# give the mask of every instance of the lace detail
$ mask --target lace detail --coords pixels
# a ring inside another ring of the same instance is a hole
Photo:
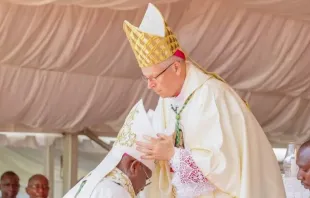
[[[178,197],[187,198],[192,198],[197,197],[202,195],[206,195],[215,190],[215,187],[209,183],[207,179],[199,169],[195,163],[191,155],[191,152],[185,149],[176,148],[175,154],[170,161],[170,165],[174,172],[175,173],[172,180],[172,184],[175,186]]]

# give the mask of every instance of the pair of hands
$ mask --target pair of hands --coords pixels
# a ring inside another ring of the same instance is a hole
[[[143,154],[140,159],[152,160],[156,160],[169,161],[173,156],[175,152],[174,147],[174,136],[169,136],[162,134],[157,134],[157,138],[155,138],[148,136],[144,136],[145,142],[140,141],[136,141],[137,147],[136,149]]]

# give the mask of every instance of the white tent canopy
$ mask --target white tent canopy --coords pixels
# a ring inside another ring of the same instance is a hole
[[[143,15],[148,1],[141,0],[0,0],[0,131],[14,131],[77,132],[87,127],[104,135],[114,135],[120,128],[126,114],[132,106],[142,97],[147,107],[155,107],[158,96],[147,90],[146,86],[140,78],[140,73],[135,59],[122,29],[122,24],[125,19],[138,25]],[[310,100],[310,57],[310,0],[157,0],[153,0],[164,14],[169,24],[177,35],[184,50],[195,60],[210,71],[217,72],[249,102],[253,112],[263,127],[271,141],[276,142],[303,141],[309,137]]]

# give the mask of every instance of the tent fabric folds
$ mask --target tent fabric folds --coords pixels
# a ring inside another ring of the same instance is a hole
[[[155,107],[158,97],[149,91],[140,77],[141,73],[122,28],[122,24],[125,19],[138,26],[148,1],[135,0],[0,0],[0,131],[77,132],[87,127],[104,135],[108,133],[117,133],[121,126],[126,115],[133,105],[142,97],[147,108]],[[310,97],[310,69],[309,65],[310,43],[310,25],[309,21],[310,11],[310,1],[306,0],[233,0],[153,0],[166,17],[169,24],[175,32],[184,50],[195,60],[208,70],[219,74],[247,101],[271,141],[278,142],[303,141],[309,137]]]

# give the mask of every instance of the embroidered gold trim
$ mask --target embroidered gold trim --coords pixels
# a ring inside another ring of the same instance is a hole
[[[116,183],[120,185],[129,193],[132,198],[135,198],[136,195],[132,184],[130,180],[122,171],[117,168],[116,168],[110,172],[105,178],[109,179]]]
[[[114,144],[114,146],[118,146],[116,145],[131,147],[135,144],[136,140],[136,134],[132,131],[132,127],[133,121],[135,117],[139,112],[137,109],[137,107],[133,108],[126,118],[125,122],[118,135]]]

